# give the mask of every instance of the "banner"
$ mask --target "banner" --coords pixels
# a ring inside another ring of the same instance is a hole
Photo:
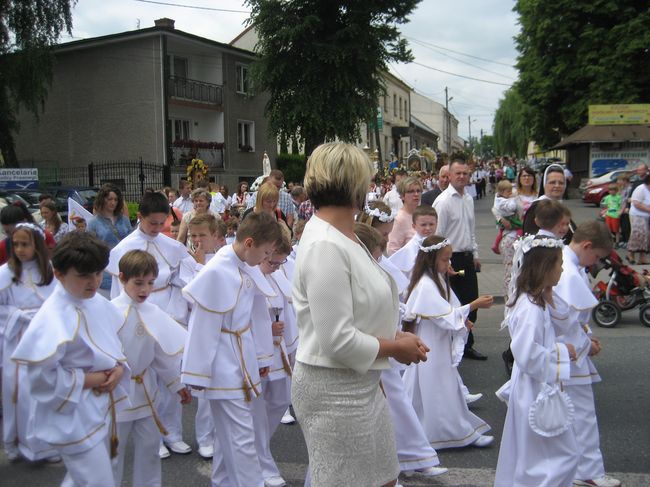
[[[621,104],[617,105],[589,105],[589,114],[588,125],[642,125],[650,123],[650,104]]]
[[[21,190],[38,188],[38,168],[2,168],[0,171],[0,189],[17,189]]]
[[[68,225],[69,231],[75,230],[79,228],[85,222],[85,226],[83,229],[85,230],[90,222],[94,217],[90,212],[85,209],[82,205],[73,199],[69,197],[68,200]]]

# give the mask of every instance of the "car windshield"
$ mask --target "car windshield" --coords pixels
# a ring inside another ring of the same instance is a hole
[[[79,190],[78,192],[81,197],[86,200],[93,200],[97,195],[97,191],[93,189],[88,189],[86,190]]]
[[[39,197],[41,193],[16,193],[31,205],[38,204],[39,204],[39,202],[38,197]]]

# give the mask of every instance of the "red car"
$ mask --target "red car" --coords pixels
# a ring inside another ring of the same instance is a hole
[[[605,174],[598,177],[587,180],[584,189],[580,188],[583,191],[582,202],[592,204],[599,206],[602,200],[609,192],[609,185],[616,182],[618,176],[623,175],[631,175],[631,172],[626,170],[617,170]]]

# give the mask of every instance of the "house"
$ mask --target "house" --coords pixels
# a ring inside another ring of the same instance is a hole
[[[54,48],[55,64],[52,82],[44,109],[38,120],[26,112],[20,114],[21,129],[16,138],[16,150],[21,166],[49,169],[55,164],[58,181],[64,182],[67,170],[105,161],[146,161],[156,174],[144,175],[145,183],[153,181],[176,185],[193,157],[201,158],[208,164],[210,179],[233,188],[240,179],[252,180],[262,173],[262,160],[265,150],[273,161],[277,153],[275,137],[268,133],[268,124],[263,115],[267,95],[250,91],[249,68],[255,56],[253,52],[177,30],[172,19],[158,19],[153,27],[60,44]],[[95,177],[94,185],[109,180],[128,186],[133,178],[128,173]]]
[[[447,110],[445,106],[413,90],[410,97],[412,114],[421,122],[432,129],[440,138],[438,145],[441,152],[452,154],[457,151],[463,150],[465,145],[464,140],[458,136],[458,119]]]

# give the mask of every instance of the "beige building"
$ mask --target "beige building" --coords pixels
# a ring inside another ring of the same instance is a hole
[[[426,97],[412,90],[411,95],[411,109],[413,115],[430,127],[440,135],[440,139],[438,143],[439,150],[445,153],[458,151],[463,149],[465,141],[458,135],[458,119],[445,109],[445,106]]]

